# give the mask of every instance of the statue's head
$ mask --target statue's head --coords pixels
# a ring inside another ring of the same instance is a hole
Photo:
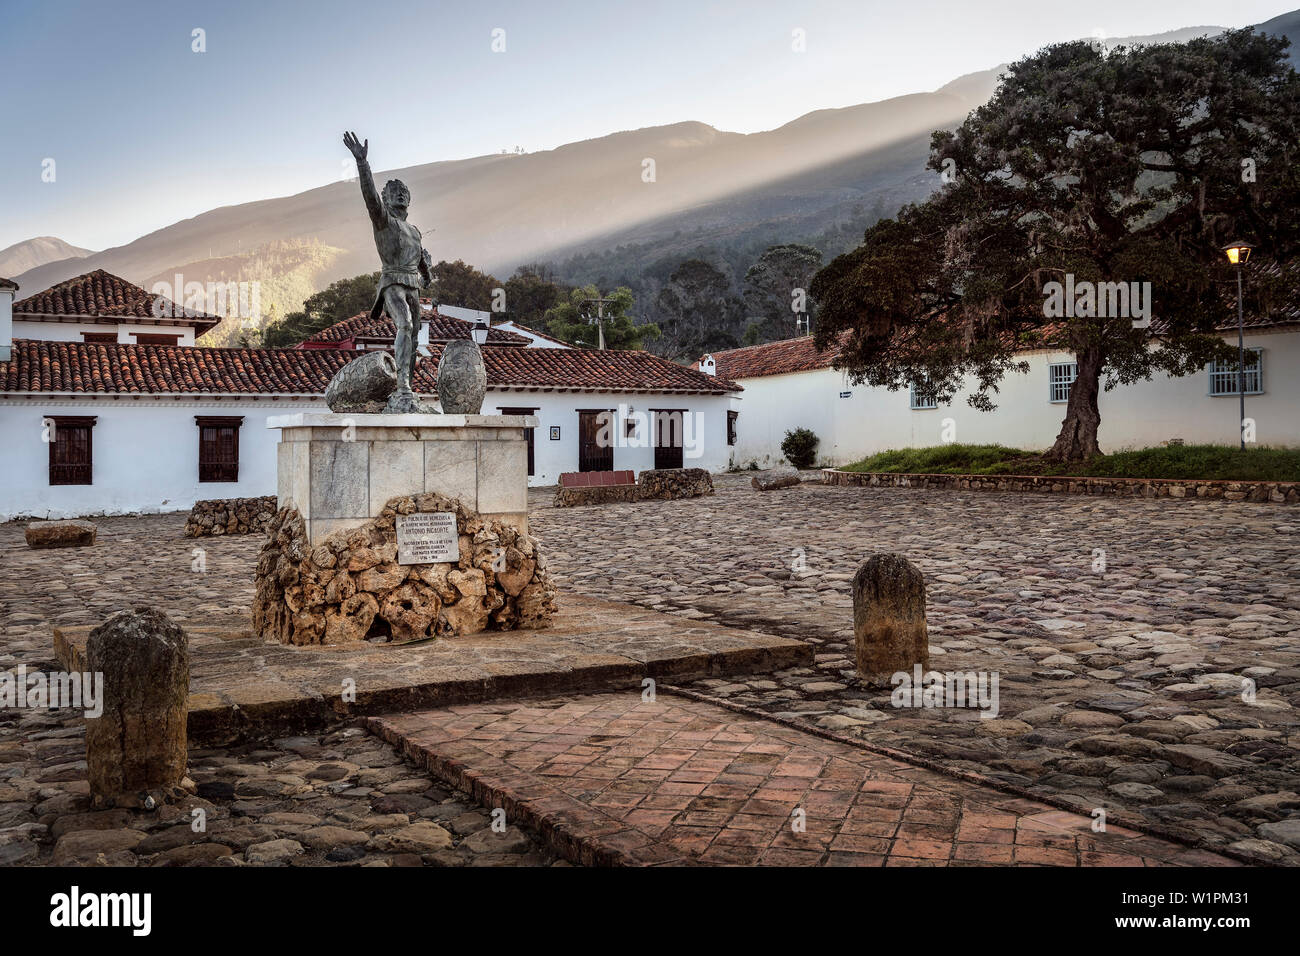
[[[411,198],[409,190],[402,181],[394,179],[387,181],[383,189],[382,197],[386,206],[396,214],[402,217],[406,214]]]

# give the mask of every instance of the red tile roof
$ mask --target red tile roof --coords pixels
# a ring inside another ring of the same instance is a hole
[[[7,289],[17,291],[19,288],[18,284],[11,279],[0,277],[0,289]]]
[[[396,331],[395,324],[385,313],[373,321],[367,313],[362,313],[331,325],[305,340],[305,344],[327,344],[361,340],[391,343],[395,338]],[[431,343],[446,342],[455,339],[469,339],[472,323],[435,313],[423,317],[429,328],[429,339]],[[528,346],[529,341],[526,337],[504,329],[493,328],[489,332],[488,345]]]
[[[813,370],[831,367],[838,352],[838,346],[819,352],[811,335],[712,353],[718,376],[732,380]],[[839,340],[841,344],[846,336],[842,334]]]
[[[187,393],[322,394],[335,371],[357,356],[352,352],[337,350],[298,351],[283,349],[220,348],[92,343],[19,339],[14,342],[12,360],[0,364],[0,392],[114,393]]]
[[[152,320],[178,318],[186,320],[183,324],[193,325],[198,335],[216,326],[221,320],[219,316],[185,308],[162,296],[156,295],[101,269],[65,281],[13,304],[13,313],[28,318],[55,317],[81,317],[118,320],[125,318],[148,319]],[[160,314],[155,313],[155,302]]]
[[[493,387],[510,387],[577,388],[595,390],[629,390],[722,393],[742,390],[735,383],[700,372],[644,351],[618,350],[515,348],[488,348],[484,352],[489,384]]]
[[[0,392],[119,393],[321,394],[336,371],[357,356],[355,351],[336,349],[267,349],[109,344],[15,339],[11,361],[0,363]],[[725,393],[740,387],[643,352],[488,347],[484,351],[489,387]],[[433,346],[430,357],[419,361],[414,387],[422,394],[436,394],[436,372],[442,346]]]

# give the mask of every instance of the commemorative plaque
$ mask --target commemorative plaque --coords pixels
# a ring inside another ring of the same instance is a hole
[[[399,515],[396,519],[396,532],[398,548],[398,563],[403,565],[414,564],[452,563],[459,561],[458,534],[455,513],[414,513],[407,515]]]

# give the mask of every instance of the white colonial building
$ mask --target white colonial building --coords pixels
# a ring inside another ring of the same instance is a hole
[[[851,383],[845,373],[832,367],[838,350],[817,351],[810,335],[799,338],[715,353],[702,359],[698,366],[744,387],[734,402],[744,412],[733,456],[735,465],[767,467],[782,460],[781,443],[787,431],[804,426],[819,435],[818,463],[844,465],[890,448],[933,446],[949,442],[1004,445],[1038,451],[1050,447],[1059,432],[1075,371],[1074,357],[1068,352],[1036,350],[1022,354],[1030,370],[1005,376],[994,399],[998,407],[990,413],[971,408],[964,399],[975,388],[973,381],[949,404],[940,404],[916,389],[895,391]],[[1099,441],[1104,452],[1155,446],[1177,438],[1187,443],[1236,444],[1239,438],[1236,362],[1179,378],[1163,375],[1101,393]],[[1300,314],[1289,310],[1273,317],[1247,317],[1246,416],[1254,420],[1258,445],[1300,446]],[[1236,344],[1235,321],[1223,337]]]
[[[119,278],[98,270],[14,303],[15,284],[0,279],[0,446],[5,449],[5,479],[0,496],[0,519],[182,511],[199,499],[249,497],[276,493],[276,431],[266,427],[266,418],[296,411],[326,411],[323,392],[333,374],[362,349],[392,347],[393,323],[363,315],[338,323],[294,349],[207,348],[195,343],[219,318],[173,305]],[[530,485],[551,485],[565,472],[682,467],[726,468],[729,457],[729,415],[739,386],[645,353],[569,348],[543,334],[515,326],[491,330],[484,353],[489,389],[483,412],[536,414],[541,424],[531,436]],[[443,306],[424,315],[416,390],[436,400],[436,369],[443,345],[452,338],[468,338],[473,323]]]

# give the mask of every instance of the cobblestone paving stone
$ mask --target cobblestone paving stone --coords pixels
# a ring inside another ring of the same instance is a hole
[[[1191,839],[1292,866],[1300,860],[1300,743],[1296,738],[1300,685],[1300,515],[1292,508],[1244,503],[1166,502],[1020,494],[801,486],[783,491],[755,492],[744,474],[716,478],[717,496],[699,499],[549,510],[545,492],[534,491],[532,527],[545,543],[562,593],[566,589],[809,641],[817,646],[816,665],[750,679],[701,681],[692,689],[838,733],[930,758],[1068,802],[1079,809],[1118,808]],[[917,564],[926,577],[933,670],[997,672],[1000,679],[1000,716],[986,721],[970,710],[893,708],[889,693],[860,685],[853,667],[851,579],[860,562],[876,551],[899,551]],[[1244,677],[1258,688],[1252,704],[1242,700]]]
[[[985,774],[1080,808],[1117,807],[1203,842],[1292,866],[1300,860],[1300,756],[1295,737],[1300,688],[1300,518],[1292,508],[1264,506],[811,486],[759,494],[741,474],[716,478],[716,497],[551,510],[552,488],[531,491],[532,521],[563,589],[809,641],[818,649],[816,665],[751,679],[698,682],[692,689],[807,724]],[[99,544],[86,550],[28,551],[19,524],[0,525],[0,667],[56,668],[49,645],[51,625],[97,624],[117,610],[147,601],[183,624],[246,624],[258,536],[183,539],[184,514],[99,519]],[[884,549],[908,555],[927,576],[933,669],[996,671],[1000,676],[1000,719],[982,721],[971,711],[894,709],[886,692],[862,687],[853,676],[850,583],[860,560]],[[85,776],[79,718],[0,711],[0,864],[50,859],[58,819],[82,812]],[[133,819],[105,844],[121,854],[148,824]],[[276,814],[284,796],[242,801]],[[1253,704],[1241,700],[1243,676],[1259,688]],[[1105,550],[1106,572],[1093,571],[1097,548]],[[235,798],[211,798],[234,816]],[[423,775],[435,804],[447,799]],[[207,572],[194,573],[200,547]]]
[[[1093,833],[1092,818],[921,769],[755,716],[739,715],[710,704],[663,693],[648,700],[635,691],[516,702],[497,702],[372,718],[383,734],[436,765],[442,760],[473,768],[476,781],[504,802],[542,808],[565,826],[578,860],[599,852],[624,865],[897,866],[1051,865],[1056,866],[1233,866],[1235,861],[1112,825]]]
[[[68,711],[0,710],[0,866],[60,864],[134,866],[220,865],[363,866],[548,866],[558,860],[534,833],[512,825],[493,831],[488,810],[442,786],[398,756],[394,749],[356,725],[321,736],[285,738],[237,748],[191,750],[189,771],[198,795],[151,811],[89,809],[83,718]],[[155,603],[182,623],[245,625],[252,593],[251,572],[261,540],[256,536],[194,540],[180,538],[184,515],[97,519],[101,542],[90,550],[28,551],[19,524],[0,525],[0,669],[59,670],[51,651],[50,625],[94,624],[135,603]],[[207,573],[192,571],[196,546],[206,551]],[[204,810],[205,829],[194,831],[194,809]]]

